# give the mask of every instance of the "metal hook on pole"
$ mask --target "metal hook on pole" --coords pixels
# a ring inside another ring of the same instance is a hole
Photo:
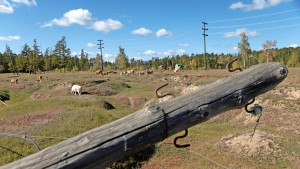
[[[253,104],[255,105],[249,109],[248,108],[249,105],[253,103],[254,103],[255,99],[254,97],[250,102],[245,105],[245,108],[246,112],[251,113],[251,114],[256,116],[259,115],[257,120],[256,121],[256,126],[255,124],[254,129],[251,135],[250,134],[251,139],[254,135],[260,119],[262,115],[262,111],[263,107],[257,104]]]
[[[240,68],[231,69],[232,65],[232,63],[237,61],[238,59],[237,58],[231,61],[226,64],[226,68],[229,72],[233,72],[237,70],[242,71],[244,71]]]
[[[165,84],[161,86],[156,89],[156,94],[157,98],[162,98],[166,96],[170,95],[174,97],[175,97],[175,95],[170,93],[167,93],[163,95],[158,94],[158,91],[164,87],[168,85],[168,83]]]
[[[248,108],[249,105],[253,103],[254,103],[255,99],[254,97],[250,102],[245,105],[245,108],[246,112],[250,113],[256,116],[256,115],[260,115],[262,112],[262,106],[257,105],[259,104],[254,104],[254,106],[249,109]]]
[[[183,130],[185,131],[185,134],[181,136],[176,137],[173,142],[173,144],[174,144],[176,148],[181,148],[188,147],[191,145],[189,144],[183,144],[181,145],[177,143],[177,140],[181,138],[185,138],[188,134],[188,129]]]

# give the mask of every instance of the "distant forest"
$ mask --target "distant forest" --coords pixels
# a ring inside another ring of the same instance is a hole
[[[124,48],[119,47],[119,53],[116,57],[115,62],[103,61],[103,70],[134,69],[150,69],[148,68],[158,69],[161,65],[165,68],[174,68],[175,64],[180,63],[183,65],[183,69],[188,70],[200,70],[205,68],[205,66],[209,69],[224,69],[229,61],[238,58],[238,62],[232,66],[246,68],[259,63],[272,62],[281,62],[290,67],[300,67],[300,47],[294,48],[290,47],[280,49],[276,48],[276,41],[268,41],[262,45],[262,50],[259,51],[251,50],[248,41],[248,37],[245,35],[241,35],[241,41],[238,45],[239,49],[239,53],[234,55],[232,54],[228,54],[206,53],[206,55],[202,54],[187,54],[172,56],[167,56],[163,58],[154,57],[150,60],[137,60],[133,58],[129,59],[125,52]],[[88,58],[88,54],[82,49],[79,56],[71,56],[70,50],[67,46],[66,38],[64,35],[56,44],[53,51],[48,48],[42,54],[36,39],[33,40],[33,44],[31,48],[27,43],[23,46],[21,53],[17,54],[12,51],[8,45],[3,53],[0,52],[0,73],[24,73],[22,72],[32,73],[48,71],[56,71],[60,72],[73,71],[93,71],[101,69],[101,58],[99,54],[94,58]]]

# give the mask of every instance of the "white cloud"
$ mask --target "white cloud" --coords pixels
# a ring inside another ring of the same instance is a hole
[[[91,14],[88,10],[78,9],[76,10],[71,10],[65,13],[60,19],[56,19],[56,18],[49,22],[43,25],[42,27],[49,27],[54,25],[65,26],[69,26],[73,24],[86,25],[90,24],[90,23],[92,20]]]
[[[292,44],[287,47],[290,47],[295,48],[300,47],[300,45],[296,44]]]
[[[144,52],[143,51],[143,55],[151,56],[156,55],[159,53],[157,52],[152,50],[148,50]]]
[[[19,40],[22,38],[19,36],[0,36],[0,40],[8,41],[15,40]]]
[[[157,37],[170,36],[172,35],[172,33],[163,28],[163,29],[158,30],[156,33],[156,35]]]
[[[188,47],[190,45],[188,44],[180,44],[177,46],[184,47]]]
[[[244,32],[247,36],[251,37],[255,37],[259,35],[260,34],[256,31],[250,31],[245,28],[241,28],[243,29],[238,29],[234,32],[228,32],[223,35],[228,38],[236,37],[240,37],[240,34]]]
[[[0,13],[3,13],[10,14],[14,12],[14,8],[17,6],[23,5],[30,6],[37,6],[37,4],[35,0],[11,0],[11,2],[10,2],[7,0],[0,0]]]
[[[236,46],[234,47],[233,47],[229,50],[232,52],[238,52],[239,48]]]
[[[252,2],[248,4],[241,2],[240,1],[232,4],[229,7],[229,9],[233,10],[238,9],[244,10],[245,11],[260,10],[268,8],[279,5],[280,4],[292,1],[293,0],[252,0]]]
[[[104,61],[115,62],[115,58],[117,58],[111,54],[105,54],[104,53],[103,58]]]
[[[148,36],[154,33],[150,30],[148,29],[147,29],[144,27],[137,29],[132,31],[131,33],[134,35],[147,36]]]
[[[11,1],[17,3],[22,4],[28,6],[37,6],[37,4],[35,0],[29,1],[31,0],[13,0]]]
[[[77,54],[77,52],[72,52],[71,54],[72,56],[76,56]]]
[[[91,28],[98,31],[108,32],[112,30],[117,30],[122,28],[123,26],[123,24],[119,21],[113,20],[109,18],[109,19],[102,21],[97,21],[92,24]]]
[[[182,54],[185,54],[186,52],[186,50],[182,49],[180,49],[175,52],[180,55]]]
[[[93,48],[97,45],[92,43],[91,43],[87,43],[87,47],[89,48]]]
[[[114,20],[109,18],[109,19],[101,21],[92,18],[92,14],[87,10],[81,9],[77,9],[75,10],[71,10],[65,13],[62,17],[58,19],[56,18],[49,22],[42,25],[42,27],[51,27],[55,25],[62,26],[69,26],[73,24],[76,24],[99,31],[108,32],[112,30],[117,30],[122,28],[123,24],[119,21]]]
[[[138,53],[138,55],[151,56],[165,56],[163,57],[178,55],[186,54],[187,52],[187,51],[183,49],[173,50],[169,49],[171,50],[167,50],[163,52],[151,50],[147,50],[141,53]]]
[[[162,52],[162,55],[167,56],[173,56],[175,54],[174,50],[168,50],[164,52]]]
[[[9,14],[14,12],[14,10],[11,4],[12,3],[10,3],[6,0],[0,0],[0,13],[5,13]]]

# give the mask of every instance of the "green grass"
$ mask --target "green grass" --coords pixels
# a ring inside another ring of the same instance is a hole
[[[0,74],[0,83],[1,89],[9,90],[10,100],[5,102],[10,106],[0,106],[0,119],[4,121],[15,120],[21,119],[27,116],[33,117],[40,114],[51,113],[48,119],[41,122],[32,122],[22,126],[13,126],[8,132],[19,133],[28,135],[35,139],[39,146],[43,149],[91,129],[121,118],[142,108],[145,103],[155,97],[155,90],[160,86],[168,82],[170,85],[162,89],[160,93],[174,93],[177,97],[181,91],[176,88],[190,82],[176,82],[169,77],[174,76],[178,76],[184,78],[196,77],[191,83],[195,85],[206,85],[229,75],[223,70],[211,71],[185,71],[178,74],[171,72],[162,72],[158,73],[153,76],[121,76],[117,75],[97,76],[90,72],[66,73],[51,73],[43,75],[49,79],[44,81],[40,84],[36,84],[32,78],[35,79],[35,75],[23,75],[19,77],[20,83],[26,86],[25,88],[14,87],[7,83],[9,74]],[[274,125],[259,125],[259,129],[278,136],[273,138],[284,151],[283,155],[274,162],[254,157],[241,157],[219,149],[215,145],[221,138],[230,134],[237,134],[253,129],[253,126],[245,126],[234,124],[231,121],[234,115],[230,114],[227,115],[223,114],[221,119],[214,119],[190,128],[189,135],[185,138],[180,140],[181,144],[191,143],[190,151],[186,149],[178,149],[173,146],[173,140],[175,136],[183,134],[179,133],[155,145],[155,150],[148,151],[123,159],[121,163],[115,163],[112,168],[132,168],[139,167],[143,168],[143,164],[149,159],[156,159],[176,157],[180,162],[179,168],[219,168],[217,165],[198,155],[194,152],[214,160],[228,167],[235,168],[296,168],[300,160],[296,158],[300,151],[300,136],[291,131],[286,132],[282,132]],[[8,138],[0,138],[0,166],[21,158],[20,154],[26,156],[35,152],[35,148],[29,143],[19,140]],[[107,86],[113,90],[114,94],[110,96],[92,96],[88,94],[80,96],[72,96],[66,87],[67,92],[63,93],[64,90],[53,92],[58,85],[66,82],[76,83],[84,85],[84,91],[89,92],[93,89],[101,90],[101,85]],[[276,103],[283,99],[268,92],[261,97],[268,99]],[[294,85],[299,87],[297,78],[290,78],[278,87]],[[121,103],[120,98],[130,98],[135,99],[135,104],[131,107]],[[171,168],[168,164],[173,163],[177,164],[176,161],[166,161],[166,163],[157,164],[158,168]],[[102,106],[104,100],[115,106],[115,109],[107,110]],[[291,69],[289,77],[297,77],[300,73],[300,69]],[[100,81],[98,80],[104,80],[104,82],[96,86],[85,86],[86,82]],[[300,113],[291,106],[300,101],[296,101],[289,104],[287,110],[296,113]],[[33,98],[34,94],[40,94],[41,97]],[[163,77],[168,77],[169,81],[162,81]],[[45,97],[51,93],[51,97]]]

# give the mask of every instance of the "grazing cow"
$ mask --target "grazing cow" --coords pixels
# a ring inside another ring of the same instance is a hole
[[[134,74],[135,70],[133,69],[131,70],[127,70],[126,73],[127,75]]]
[[[18,84],[18,79],[16,78],[12,78],[10,82],[12,87],[13,84]]]
[[[108,75],[108,72],[103,72],[100,74],[104,75]]]
[[[36,82],[40,82],[41,84],[42,79],[42,75],[38,75],[36,78]]]
[[[96,75],[101,74],[102,74],[102,71],[100,70],[99,70],[95,71],[95,73]]]
[[[153,70],[147,70],[146,73],[147,75],[152,74],[153,74]]]
[[[81,95],[82,87],[79,85],[73,85],[71,91],[72,94],[77,95],[75,94]]]
[[[158,68],[159,70],[163,70],[164,68],[163,64],[162,66],[161,64]]]
[[[145,72],[143,71],[139,71],[138,74],[140,76],[145,74]]]

